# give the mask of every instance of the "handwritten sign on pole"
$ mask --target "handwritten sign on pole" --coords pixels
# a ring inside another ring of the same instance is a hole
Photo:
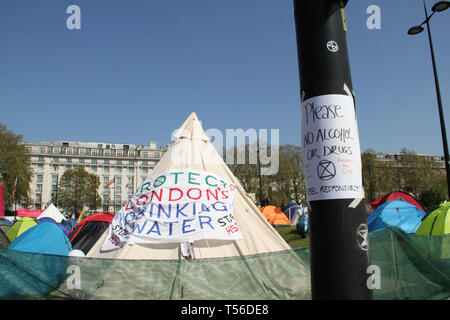
[[[187,169],[176,169],[167,171],[149,178],[138,188],[136,193],[116,215],[108,229],[108,233],[101,250],[106,251],[116,249],[127,243],[155,243],[192,241],[204,239],[214,239],[231,240],[242,239],[242,235],[234,218],[234,200],[236,185],[210,172]]]
[[[330,94],[311,98],[302,102],[302,156],[308,201],[331,199],[354,198],[361,198],[365,196],[362,184],[361,159],[358,132],[353,97],[345,95]]]

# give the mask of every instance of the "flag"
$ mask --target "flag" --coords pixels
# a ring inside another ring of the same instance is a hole
[[[105,188],[109,187],[111,185],[115,182],[115,177],[112,177],[114,178],[110,180],[105,186]]]
[[[15,201],[15,192],[17,185],[18,181],[18,177],[16,176],[15,182],[13,187],[12,196],[12,203],[16,202]]]

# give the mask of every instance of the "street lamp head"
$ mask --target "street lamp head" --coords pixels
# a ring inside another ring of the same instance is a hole
[[[432,10],[434,12],[438,12],[443,11],[449,8],[450,6],[450,2],[448,1],[440,1],[433,5]]]
[[[415,26],[411,27],[408,31],[409,36],[410,35],[414,35],[419,33],[423,31],[425,29],[421,26]]]

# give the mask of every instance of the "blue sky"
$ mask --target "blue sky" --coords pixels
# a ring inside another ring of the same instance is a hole
[[[301,120],[297,55],[292,0],[134,0],[130,1],[100,0],[1,0],[0,8],[0,122],[29,141],[98,141],[147,145],[151,140],[162,146],[169,143],[172,131],[180,126],[191,112],[196,112],[205,129],[218,128],[225,134],[225,129],[280,129],[280,144],[301,144]],[[433,74],[426,32],[413,36],[406,35],[408,28],[424,21],[422,0],[350,0],[345,10],[349,29],[347,37],[353,85],[355,93],[361,149],[371,148],[380,152],[398,152],[405,147],[418,153],[443,154]],[[432,16],[431,26],[447,129],[450,130],[450,68],[449,51],[450,9]],[[75,4],[81,8],[81,30],[67,30],[67,6]],[[369,15],[365,10],[373,3],[381,8],[381,30],[369,30],[366,25]],[[429,9],[438,0],[426,1]]]

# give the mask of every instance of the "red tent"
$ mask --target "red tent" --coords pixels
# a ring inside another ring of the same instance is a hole
[[[76,224],[71,231],[67,235],[72,245],[72,249],[78,249],[82,251],[87,254],[92,247],[108,227],[114,218],[115,214],[107,212],[102,212],[87,217],[80,222]]]
[[[409,203],[414,205],[423,211],[426,212],[426,211],[420,203],[411,195],[405,192],[401,191],[396,191],[388,193],[387,193],[374,201],[370,203],[371,207],[374,209],[379,206],[387,202],[393,201],[396,200],[401,200]]]

